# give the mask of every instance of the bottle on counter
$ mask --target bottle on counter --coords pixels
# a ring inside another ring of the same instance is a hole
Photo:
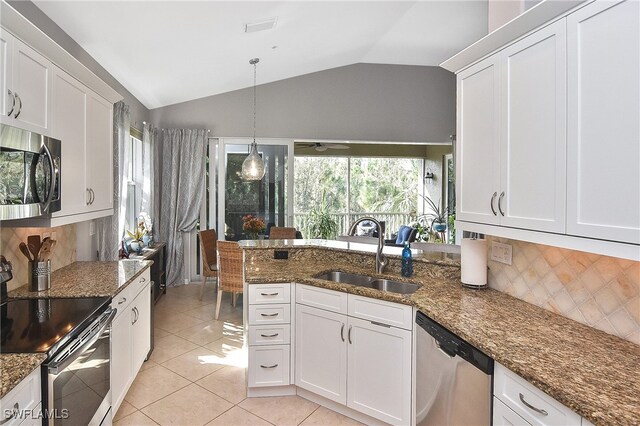
[[[404,246],[402,253],[401,268],[401,275],[405,277],[411,277],[413,273],[412,258],[412,253],[410,247],[410,243],[405,241]]]

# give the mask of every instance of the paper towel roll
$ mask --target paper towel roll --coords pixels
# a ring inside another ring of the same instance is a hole
[[[461,280],[463,284],[469,285],[477,287],[487,285],[487,240],[481,239],[463,238],[461,244]]]

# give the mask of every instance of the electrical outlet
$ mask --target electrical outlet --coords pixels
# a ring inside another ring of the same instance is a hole
[[[57,232],[55,231],[54,230],[51,234],[51,239],[55,241],[56,239],[57,241]]]
[[[512,245],[492,241],[491,250],[491,260],[492,260],[509,265],[513,264],[512,263]]]

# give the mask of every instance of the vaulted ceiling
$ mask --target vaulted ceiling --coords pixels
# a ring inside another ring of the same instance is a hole
[[[487,33],[487,6],[486,1],[262,1],[68,1],[34,0],[36,5],[74,39],[149,109],[252,86],[254,69],[247,62],[254,57],[260,58],[257,71],[259,84],[355,63],[375,63],[421,65],[437,65]],[[244,24],[277,16],[275,29],[252,33],[244,33]]]

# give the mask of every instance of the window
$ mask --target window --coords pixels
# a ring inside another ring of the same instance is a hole
[[[132,127],[128,143],[125,144],[122,159],[122,204],[121,209],[123,209],[124,228],[121,234],[126,235],[126,231],[133,231],[137,225],[137,218],[140,212],[145,212],[150,213],[151,205],[151,183],[153,178],[151,172],[151,144],[142,140],[142,132]]]
[[[349,224],[358,217],[367,215],[386,222],[386,230],[387,236],[397,231],[401,225],[415,221],[418,207],[420,174],[422,165],[422,159],[404,158],[296,156],[294,160],[294,226],[301,230],[305,237],[312,238],[308,221],[309,213],[319,207],[323,207],[338,222],[338,235],[346,234]]]

